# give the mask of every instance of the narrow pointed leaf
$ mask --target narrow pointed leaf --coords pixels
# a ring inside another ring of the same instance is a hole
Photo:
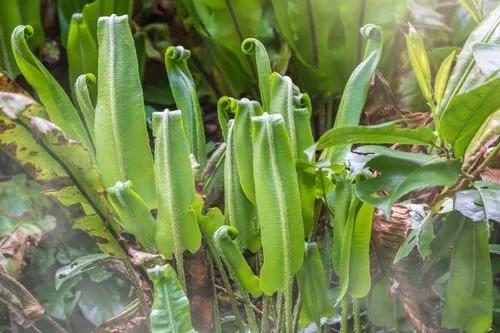
[[[114,187],[108,188],[108,198],[120,218],[120,223],[126,231],[134,235],[140,244],[149,251],[153,251],[154,247],[155,229],[155,221],[142,198],[133,190],[131,182],[118,182]]]
[[[195,253],[201,245],[201,236],[198,226],[196,216],[192,208],[195,197],[194,178],[189,155],[189,144],[183,128],[181,110],[171,111],[166,110],[162,112],[153,112],[153,129],[155,137],[155,169],[158,198],[158,214],[156,230],[156,245],[160,252],[167,258],[172,258],[173,253],[178,257],[185,249]]]
[[[459,0],[459,2],[466,10],[473,19],[478,23],[481,21],[482,17],[481,10],[476,0]],[[478,1],[482,1],[484,0],[480,0]]]
[[[406,44],[411,64],[416,76],[419,87],[425,99],[428,103],[432,102],[431,71],[427,52],[424,45],[422,36],[409,24],[409,31],[406,36]]]
[[[118,181],[131,180],[137,192],[144,200],[150,209],[156,206],[156,201],[154,182],[153,163],[146,126],[146,119],[141,84],[139,75],[135,48],[127,17],[113,15],[109,17],[100,17],[98,25],[99,63],[98,98],[95,113],[95,131],[97,163],[102,173],[104,184],[109,187],[114,185]]]
[[[213,239],[216,246],[225,263],[232,278],[239,282],[243,290],[250,293],[255,297],[261,296],[262,292],[259,286],[259,279],[253,272],[248,264],[235,241],[237,240],[239,232],[235,227],[222,226],[213,234]]]
[[[97,75],[98,54],[96,41],[90,32],[83,17],[80,13],[73,14],[69,28],[68,38],[66,47],[69,67],[69,82],[72,87],[75,84],[77,77],[83,74],[90,73]]]
[[[256,200],[260,227],[261,227],[261,239],[264,256],[264,263],[262,268],[260,285],[263,292],[269,295],[280,289],[285,289],[302,266],[304,233],[300,203],[300,196],[291,145],[285,127],[283,116],[274,114],[272,115],[266,114],[252,118],[253,126],[254,168]]]
[[[426,127],[421,127],[414,129],[398,127],[396,123],[388,123],[374,126],[349,126],[331,129],[321,136],[318,142],[316,149],[325,149],[336,145],[349,144],[396,144],[427,145],[435,143],[437,138],[433,131]]]
[[[194,81],[188,67],[187,62],[191,54],[189,50],[185,50],[182,46],[168,48],[165,54],[165,62],[170,85],[177,107],[182,113],[185,130],[190,146],[190,151],[196,158],[199,164],[203,167],[206,163],[206,145],[203,121],[201,108],[199,104]]]
[[[349,211],[353,193],[353,187],[346,179],[340,179],[336,181],[336,186],[334,190],[334,217],[330,217],[331,221],[333,221],[333,235],[332,258],[332,265],[338,276],[340,273],[340,265],[343,239],[346,226],[349,216]]]
[[[70,138],[81,141],[87,149],[92,149],[89,133],[85,127],[81,118],[64,90],[50,73],[34,55],[29,48],[26,39],[32,36],[34,32],[32,26],[17,26],[12,34],[11,42],[13,51],[18,65],[22,73],[26,79],[35,89],[51,120],[63,129]]]
[[[301,327],[305,327],[312,323],[320,323],[321,318],[331,318],[334,314],[334,309],[327,296],[328,292],[327,279],[326,281],[324,267],[316,243],[305,243],[305,253],[303,266],[297,275],[297,282],[302,302],[300,313],[299,323]]]
[[[182,288],[178,280],[174,269],[168,265],[163,266],[156,266],[148,270],[148,276],[153,283],[154,295],[152,310],[150,315],[151,329],[152,333],[176,333],[180,332],[193,333],[195,332],[192,325],[189,309],[189,301]]]
[[[441,102],[445,91],[449,76],[450,70],[451,70],[451,66],[455,58],[455,51],[452,51],[443,61],[440,66],[437,73],[435,78],[434,89],[434,97],[437,104]]]
[[[337,113],[335,121],[334,128],[338,128],[348,126],[354,126],[358,125],[360,120],[362,111],[364,106],[370,83],[375,72],[381,56],[383,40],[381,28],[372,24],[368,24],[361,29],[362,36],[367,40],[366,45],[366,50],[364,60],[358,65],[351,75],[345,87]],[[350,145],[339,145],[339,146],[329,149],[324,152],[324,156],[333,163],[343,164],[346,155],[350,149]]]

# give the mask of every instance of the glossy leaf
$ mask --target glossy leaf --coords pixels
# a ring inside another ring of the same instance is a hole
[[[493,306],[492,293],[492,276],[488,244],[488,226],[486,222],[472,223],[466,222],[460,236],[454,244],[450,269],[450,273],[443,312],[443,326],[449,328],[459,328],[471,332],[486,332],[491,326]]]
[[[328,287],[323,264],[316,243],[306,243],[305,248],[304,263],[297,275],[297,282],[302,302],[300,313],[299,323],[301,327],[305,327],[312,323],[320,323],[321,318],[331,318],[334,314],[334,309],[328,298]]]
[[[463,158],[468,147],[477,132],[488,118],[492,114],[500,108],[500,100],[497,93],[500,89],[500,78],[494,78],[477,87],[465,93],[455,96],[443,114],[439,122],[439,131],[445,141],[452,145],[454,152],[457,157]]]
[[[261,98],[261,103],[263,108],[265,112],[271,112],[269,108],[270,106],[270,84],[269,80],[271,73],[271,67],[268,55],[266,50],[263,44],[258,40],[254,38],[249,38],[244,40],[241,46],[243,53],[250,55],[254,55],[258,75],[259,87]]]
[[[260,277],[260,284],[262,291],[268,295],[272,295],[276,291],[288,288],[294,275],[299,271],[303,261],[303,247],[304,235],[300,204],[300,196],[291,145],[287,134],[283,117],[275,114],[271,115],[266,114],[252,118],[253,126],[253,159],[256,199],[264,258],[264,262]]]
[[[431,70],[429,61],[422,37],[410,24],[409,26],[409,31],[406,37],[406,43],[411,64],[416,76],[418,84],[423,95],[427,102],[431,103],[433,97],[431,83]]]
[[[227,224],[232,226],[241,232],[237,240],[240,246],[255,253],[260,247],[260,233],[258,224],[256,207],[249,201],[243,190],[240,179],[241,179],[240,170],[237,164],[237,154],[238,148],[242,150],[246,147],[237,146],[235,135],[244,133],[236,133],[236,120],[231,120],[226,138],[226,153],[224,169],[224,193],[225,213]],[[253,177],[251,180],[253,186]]]
[[[244,291],[251,293],[255,297],[261,296],[262,292],[259,286],[259,279],[253,272],[239,248],[236,242],[238,237],[239,232],[236,228],[227,226],[222,226],[214,233],[213,238],[214,242],[228,269],[230,276],[240,284]]]
[[[147,270],[149,279],[153,282],[154,296],[152,310],[150,314],[151,330],[154,333],[175,333],[179,332],[194,333],[189,310],[189,301],[184,292],[177,278],[176,273],[172,267],[168,265],[162,266],[156,266]]]
[[[335,121],[334,128],[338,128],[348,126],[354,126],[358,125],[360,120],[362,111],[364,106],[370,83],[375,72],[381,55],[383,42],[382,31],[378,26],[368,24],[361,29],[362,36],[367,40],[364,60],[359,64],[351,75],[347,83],[342,96]],[[350,149],[350,145],[340,145],[331,149],[325,150],[324,156],[333,163],[342,164],[346,155]]]
[[[293,114],[294,110],[294,86],[292,80],[287,76],[283,76],[275,72],[271,74],[269,79],[270,83],[270,99],[269,114],[281,114],[285,127],[288,134],[291,145],[293,156],[296,157],[297,147],[297,140]]]
[[[442,117],[453,100],[455,96],[469,91],[486,81],[487,75],[482,73],[473,56],[473,46],[478,43],[497,44],[500,36],[500,6],[497,5],[481,23],[476,28],[469,36],[457,58],[456,64],[453,69],[438,111],[439,116]]]
[[[110,257],[106,254],[98,253],[100,254],[92,254],[81,257],[74,260],[69,264],[61,267],[57,269],[55,276],[55,286],[56,290],[60,289],[63,285],[63,284],[85,272],[85,271],[90,269],[98,263]]]
[[[455,58],[455,51],[452,51],[443,61],[440,66],[436,75],[434,85],[434,97],[437,104],[441,102],[445,91],[449,76],[452,64]]]
[[[435,144],[437,138],[433,131],[426,127],[419,127],[415,129],[397,127],[397,123],[387,123],[383,124],[370,126],[350,126],[334,128],[322,135],[318,142],[316,149],[325,149],[336,145],[349,144],[400,144],[423,145]]]
[[[455,184],[458,180],[460,176],[460,169],[461,163],[457,160],[449,160],[429,155],[401,152],[378,146],[364,146],[356,149],[355,154],[361,154],[366,155],[366,160],[362,163],[365,168],[369,168],[378,172],[379,175],[365,179],[359,179],[356,184],[356,191],[360,199],[377,207],[382,210],[388,219],[391,212],[391,207],[399,199],[408,193],[415,190],[425,187],[441,185],[442,186],[449,186]],[[379,192],[383,191],[387,194],[383,195]]]
[[[500,61],[498,55],[500,51],[500,45],[498,44],[476,43],[472,48],[473,55],[477,65],[485,75],[489,76],[499,71],[500,69]]]
[[[167,258],[172,258],[173,253],[178,259],[184,250],[188,250],[194,253],[198,250],[201,244],[201,236],[198,226],[196,216],[192,208],[195,197],[194,179],[189,150],[189,145],[182,121],[182,115],[180,110],[172,111],[167,110],[153,113],[153,130],[155,138],[155,169],[158,198],[158,214],[156,230],[156,245],[159,251]]]
[[[94,128],[95,114],[95,110],[91,95],[91,91],[95,87],[96,83],[96,79],[94,75],[89,73],[90,74],[84,74],[79,76],[76,81],[74,87],[74,92],[76,100],[80,110],[90,134],[95,146],[95,133]]]
[[[156,223],[142,198],[134,191],[131,182],[127,181],[128,182],[117,182],[117,184],[107,190],[108,194],[108,198],[120,218],[120,223],[126,231],[134,235],[140,244],[149,251],[153,251],[154,247],[155,233],[155,227]]]
[[[83,74],[90,73],[97,76],[98,70],[98,56],[97,45],[87,26],[82,14],[78,13],[73,14],[69,28],[68,37],[66,48],[67,52],[69,70],[69,82],[72,87],[75,84],[78,77]]]
[[[83,143],[85,147],[92,150],[92,146],[89,134],[82,121],[76,109],[63,89],[50,73],[34,55],[29,48],[25,38],[33,36],[34,31],[31,26],[17,26],[12,34],[11,42],[13,51],[18,65],[22,73],[26,79],[35,89],[51,120],[63,129],[70,138],[78,140]]]
[[[40,0],[6,0],[0,2],[0,13],[2,13],[2,18],[0,22],[0,68],[4,69],[12,79],[19,74],[19,69],[16,63],[13,52],[10,40],[11,35],[15,27],[19,25],[29,25],[33,27],[34,33],[30,40],[30,46],[35,47],[39,47],[44,46],[45,42],[44,32],[42,28],[40,6]]]
[[[472,18],[478,23],[481,21],[482,17],[481,9],[480,5],[477,0],[459,0],[459,2],[467,11]],[[481,2],[484,0],[478,0]]]
[[[186,50],[181,46],[167,48],[165,55],[165,62],[169,79],[170,85],[177,107],[181,110],[183,118],[183,122],[190,146],[190,151],[196,158],[199,164],[203,167],[206,163],[206,145],[203,121],[201,108],[199,104],[193,78],[187,65],[187,61],[192,53],[188,50]]]
[[[95,113],[95,119],[94,126],[95,130],[97,163],[102,174],[104,183],[108,187],[112,186],[118,181],[131,180],[137,192],[151,209],[156,206],[156,200],[154,182],[153,163],[146,126],[146,119],[141,84],[139,76],[135,47],[126,16],[119,16],[113,15],[109,17],[100,17],[98,27],[99,63],[98,98]]]
[[[471,189],[459,192],[455,196],[453,206],[454,209],[458,211],[463,215],[469,218],[473,221],[488,221],[490,220],[500,222],[500,209],[498,203],[500,200],[500,187],[498,184],[486,181],[479,181],[474,183],[475,189]]]

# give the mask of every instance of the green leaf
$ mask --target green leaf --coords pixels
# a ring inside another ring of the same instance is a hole
[[[96,244],[100,250],[109,255],[113,257],[120,258],[124,258],[127,256],[122,249],[117,241],[109,231],[109,230],[105,228],[101,219],[96,215],[87,215],[76,220],[72,226],[74,230],[75,229],[81,230],[87,233],[96,240]]]
[[[338,276],[340,273],[340,265],[343,239],[346,226],[348,221],[350,205],[353,193],[353,186],[346,180],[341,178],[337,180],[334,190],[334,204],[333,206],[334,216],[329,218],[333,223],[333,235],[332,258],[332,265]]]
[[[156,199],[154,183],[153,161],[149,143],[141,84],[139,75],[135,48],[127,17],[113,15],[109,17],[100,17],[98,27],[99,62],[98,85],[98,98],[95,113],[95,130],[97,163],[101,172],[105,186],[109,187],[114,185],[117,181],[131,180],[137,192],[151,209],[156,207]]]
[[[451,70],[451,66],[455,58],[456,51],[454,50],[444,59],[439,68],[435,78],[434,87],[434,96],[435,100],[438,105],[442,101],[448,80],[450,71]]]
[[[457,62],[453,69],[442,100],[438,110],[438,115],[441,116],[448,108],[455,96],[462,94],[484,83],[488,76],[482,72],[475,60],[473,54],[473,46],[478,43],[496,44],[500,35],[500,6],[497,5],[490,13],[476,28],[469,36],[457,58]]]
[[[119,216],[121,224],[125,230],[135,236],[136,238],[143,247],[149,251],[153,251],[154,247],[155,231],[155,227],[156,223],[142,198],[134,191],[131,182],[127,181],[128,182],[117,182],[117,184],[107,190],[108,194],[108,199]]]
[[[142,31],[141,31],[134,33],[134,40],[137,53],[139,73],[140,78],[142,83],[144,80],[145,68],[146,70],[147,55],[146,51],[147,37],[146,33]]]
[[[96,0],[92,2],[85,5],[82,12],[88,28],[90,31],[92,36],[98,40],[98,18],[105,16],[110,16],[113,14],[120,16],[121,15],[128,15],[128,17],[132,17],[133,5],[133,0]]]
[[[421,221],[417,224],[412,221],[412,228],[410,232],[404,242],[400,247],[397,252],[392,263],[396,264],[402,259],[408,256],[413,250],[416,246],[418,248],[419,252],[423,259],[427,257],[432,253],[431,248],[431,243],[434,238],[433,227],[433,216],[430,212],[425,218],[420,216]]]
[[[258,75],[259,87],[261,98],[261,102],[264,112],[271,112],[269,108],[270,106],[270,84],[269,80],[271,73],[271,67],[268,55],[266,50],[263,44],[258,40],[254,38],[248,38],[243,41],[241,47],[243,52],[246,54],[255,56],[255,61]]]
[[[91,269],[96,266],[96,264],[110,257],[106,254],[91,254],[79,258],[74,260],[69,264],[65,266],[58,268],[55,274],[55,287],[58,291],[64,284],[70,280]]]
[[[10,41],[10,37],[15,27],[23,24],[32,26],[35,32],[30,41],[31,47],[41,47],[45,45],[45,39],[41,21],[40,8],[41,7],[40,0],[9,0],[5,1],[0,1],[0,13],[2,13],[2,18],[0,22],[0,68],[4,69],[11,78],[15,77],[20,73],[16,63]]]
[[[27,45],[26,38],[33,36],[35,30],[30,26],[19,26],[13,31],[11,41],[14,54],[18,65],[22,73],[26,79],[35,89],[51,120],[63,129],[63,130],[70,138],[81,141],[87,149],[91,150],[93,149],[88,131],[85,127],[81,118],[66,93],[56,80],[37,58],[36,58]]]
[[[479,181],[474,183],[475,189],[470,189],[456,193],[453,204],[453,208],[458,211],[463,215],[469,218],[473,221],[495,221],[500,222],[500,211],[498,203],[500,200],[500,185],[492,182],[484,181]]]
[[[296,157],[297,147],[297,143],[296,132],[293,115],[294,109],[294,103],[293,99],[294,93],[294,86],[292,80],[287,76],[283,76],[273,71],[269,79],[270,83],[270,104],[269,109],[271,114],[281,114],[285,127],[288,134],[291,145],[293,156]]]
[[[95,146],[95,132],[94,127],[95,115],[95,111],[94,104],[92,100],[91,93],[96,84],[96,77],[92,74],[89,73],[80,75],[77,79],[74,86],[74,92],[76,100],[85,121],[85,123],[90,133],[92,140]]]
[[[329,148],[336,145],[349,144],[393,144],[397,143],[401,144],[424,145],[435,144],[437,138],[433,131],[426,127],[420,127],[415,129],[398,127],[396,123],[386,123],[384,124],[369,126],[349,126],[330,129],[321,136],[318,142],[316,149],[322,149]]]
[[[355,126],[359,123],[367,95],[369,86],[378,64],[381,56],[383,40],[381,28],[372,24],[368,24],[361,29],[362,36],[367,39],[364,60],[358,65],[349,78],[342,96],[335,121],[334,128],[338,128],[348,126]],[[323,155],[333,163],[341,164],[344,163],[345,157],[350,149],[350,145],[341,145],[325,151]]]
[[[90,2],[93,0],[72,0],[68,1],[56,1],[57,9],[57,15],[59,24],[61,40],[62,44],[66,46],[71,18],[74,13],[81,13],[85,4]]]
[[[241,232],[237,240],[240,246],[255,253],[260,249],[260,232],[257,217],[257,211],[255,206],[249,200],[242,189],[240,171],[237,165],[237,154],[238,148],[242,150],[246,147],[237,146],[236,135],[236,120],[231,120],[226,138],[226,153],[224,169],[224,195],[225,213],[227,224],[231,225]],[[248,134],[251,141],[250,132]],[[237,133],[241,135],[246,133]],[[252,184],[253,186],[253,179],[251,179]]]
[[[66,47],[68,60],[69,83],[71,87],[75,84],[78,77],[83,74],[90,73],[97,75],[98,71],[98,54],[96,41],[90,32],[83,17],[80,13],[73,14],[69,28],[68,38]]]
[[[192,326],[189,308],[189,302],[178,280],[174,269],[168,265],[163,266],[156,266],[148,270],[148,276],[153,283],[154,293],[154,298],[152,310],[150,315],[151,329],[153,333],[172,333],[183,332],[190,333],[195,332]]]
[[[261,229],[261,239],[264,257],[264,262],[261,272],[261,280],[260,285],[263,292],[268,295],[272,295],[275,291],[289,288],[294,275],[298,272],[303,262],[303,247],[304,235],[300,204],[300,197],[291,144],[287,134],[284,121],[281,115],[264,113],[262,116],[252,117],[253,126],[254,172],[256,201],[259,221]]]
[[[460,236],[456,241],[454,245],[450,269],[450,276],[446,292],[446,297],[443,312],[443,320],[442,325],[447,328],[454,328],[463,329],[469,332],[485,332],[490,328],[492,321],[493,302],[492,297],[492,276],[488,244],[488,226],[486,222],[471,223],[466,222]]]
[[[478,23],[480,23],[482,18],[481,8],[477,0],[459,0],[459,2],[467,11],[472,18]],[[482,2],[484,0],[478,0]]]
[[[321,318],[331,318],[334,314],[334,309],[328,298],[328,291],[327,280],[325,276],[325,270],[319,253],[317,243],[305,243],[305,248],[304,263],[297,275],[297,283],[299,290],[302,303],[300,312],[299,323],[301,327],[305,327],[312,323],[320,324]]]
[[[422,36],[409,24],[409,31],[405,38],[411,64],[416,76],[419,87],[424,97],[428,103],[432,103],[431,73],[429,60],[424,45]]]
[[[452,145],[454,152],[457,157],[463,158],[468,147],[475,135],[489,116],[500,108],[500,100],[497,93],[500,89],[500,77],[492,79],[477,87],[465,93],[455,96],[447,108],[442,115],[439,122],[439,131],[445,141]]]
[[[500,51],[500,44],[475,43],[472,48],[472,52],[477,65],[486,76],[489,76],[499,71],[500,69],[500,61],[498,55]]]
[[[391,206],[395,203],[402,197],[412,191],[422,188],[432,186],[450,186],[456,183],[460,176],[461,163],[457,160],[448,160],[430,155],[419,154],[402,152],[379,146],[364,146],[356,149],[355,154],[360,154],[365,155],[366,160],[362,164],[365,168],[369,168],[377,172],[377,176],[372,177],[365,179],[358,179],[356,183],[356,191],[360,199],[377,207],[382,210],[388,219],[391,214]],[[380,191],[385,191],[385,195],[380,194]]]
[[[195,198],[195,182],[189,152],[189,145],[182,121],[182,115],[180,110],[172,111],[167,110],[153,113],[153,130],[155,138],[155,169],[158,198],[158,214],[156,232],[156,244],[160,252],[167,258],[172,258],[172,253],[179,259],[185,249],[195,253],[201,245],[201,235],[198,226],[196,216],[192,208]]]
[[[177,107],[182,113],[185,130],[190,146],[190,153],[194,154],[199,164],[204,167],[206,163],[206,156],[207,154],[203,120],[201,108],[199,104],[193,78],[187,65],[187,61],[192,53],[188,50],[186,50],[181,46],[170,46],[165,53],[165,62],[170,85]]]
[[[227,226],[222,226],[213,234],[213,239],[216,246],[225,263],[229,273],[233,280],[237,281],[241,286],[243,290],[250,293],[255,297],[259,297],[262,293],[259,286],[259,278],[255,275],[242,254],[236,242],[238,237],[239,232],[236,228]]]

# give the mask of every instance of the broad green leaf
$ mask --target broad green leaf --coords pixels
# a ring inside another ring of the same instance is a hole
[[[428,103],[432,103],[433,95],[432,97],[431,76],[431,72],[430,65],[426,50],[424,45],[422,36],[409,24],[409,31],[406,36],[406,44],[411,64],[416,76],[419,87],[424,97]]]
[[[109,17],[100,17],[98,25],[99,65],[98,79],[98,98],[95,113],[94,129],[95,129],[97,163],[102,174],[104,183],[108,187],[112,186],[118,181],[131,180],[137,192],[151,209],[156,207],[156,201],[154,181],[153,162],[146,126],[146,120],[142,90],[138,69],[136,53],[132,36],[129,26],[127,16],[119,16],[113,15]]]
[[[500,39],[500,7],[498,4],[490,13],[476,28],[469,36],[457,58],[457,62],[453,69],[442,100],[438,110],[438,114],[441,118],[448,108],[455,96],[462,94],[484,83],[487,77],[481,70],[474,58],[473,53],[473,46],[478,43],[498,44]]]
[[[303,250],[304,234],[300,203],[300,197],[291,144],[287,134],[284,121],[282,115],[264,113],[262,116],[252,117],[253,127],[253,159],[256,201],[261,232],[261,240],[263,249],[264,261],[260,277],[260,285],[263,292],[268,295],[272,295],[277,290],[287,290],[294,276],[299,270],[303,262]]]
[[[234,132],[233,137],[235,153],[236,163],[238,170],[241,186],[248,199],[255,204],[253,161],[252,136],[252,128],[251,117],[260,115],[261,111],[260,106],[255,102],[244,98],[240,100],[236,100],[228,97],[221,97],[218,103],[218,114],[219,124],[223,133],[223,136],[227,142],[227,137],[229,113],[234,113]]]
[[[192,326],[189,308],[189,301],[182,288],[178,280],[174,269],[168,265],[163,266],[155,266],[147,271],[149,278],[153,282],[154,296],[152,310],[150,315],[151,329],[153,333],[177,333],[179,332],[194,333],[195,331]]]
[[[153,251],[154,247],[155,233],[155,227],[156,223],[142,198],[134,191],[131,182],[127,181],[128,182],[117,182],[117,184],[107,190],[108,194],[108,199],[119,216],[120,218],[120,223],[126,231],[134,235],[140,244],[149,251]]]
[[[125,254],[117,241],[109,231],[104,226],[102,221],[99,216],[95,215],[87,215],[76,220],[72,226],[73,229],[81,230],[87,233],[96,240],[96,244],[100,250],[109,255],[113,257],[120,258],[126,258],[127,254]]]
[[[206,142],[201,108],[199,104],[193,78],[187,65],[187,61],[192,53],[188,50],[186,50],[181,46],[170,46],[165,53],[165,62],[168,76],[172,93],[176,102],[177,108],[181,110],[183,118],[183,122],[190,146],[190,153],[194,154],[199,164],[204,167],[206,163]]]
[[[63,129],[66,134],[71,138],[82,142],[86,148],[92,150],[92,146],[90,136],[79,115],[66,93],[56,80],[37,58],[36,58],[27,45],[26,38],[33,36],[35,30],[30,26],[17,26],[12,34],[11,42],[13,51],[18,65],[22,73],[26,79],[35,89],[51,120]]]
[[[61,41],[64,46],[66,46],[71,19],[74,13],[81,13],[85,4],[93,1],[91,0],[65,0],[61,1],[56,1],[57,9],[57,16],[59,24]]]
[[[433,217],[432,213],[428,213],[426,217],[421,217],[422,220],[417,224],[412,221],[412,228],[404,242],[400,247],[397,252],[392,263],[396,264],[402,259],[408,256],[413,250],[416,247],[424,260],[427,257],[431,254],[430,244],[434,238],[433,225]]]
[[[367,95],[369,86],[376,69],[381,56],[383,40],[381,28],[372,24],[368,24],[361,29],[362,36],[367,40],[364,60],[359,64],[349,78],[342,96],[335,121],[334,128],[338,128],[348,126],[355,126],[359,124],[360,119]],[[323,155],[333,163],[341,164],[344,163],[345,157],[350,149],[350,145],[341,145],[324,151]]]
[[[301,168],[297,165],[297,171],[299,183],[299,188],[301,200],[301,207],[305,234],[309,234],[313,224],[316,196],[316,175]],[[307,162],[310,160],[305,152],[305,150],[314,144],[314,138],[312,132],[310,116],[311,117],[310,103],[308,107],[294,106],[293,114],[297,146],[297,160]],[[309,102],[309,97],[306,95],[305,99]],[[316,159],[313,157],[312,162]],[[299,96],[295,96],[297,99]]]
[[[256,208],[249,200],[245,194],[241,185],[241,177],[236,158],[238,149],[248,149],[248,147],[237,146],[235,135],[244,133],[236,133],[236,119],[230,121],[228,132],[226,136],[226,153],[224,171],[224,197],[225,213],[227,224],[236,228],[241,233],[237,240],[240,246],[255,253],[260,249],[260,232],[257,217],[257,212]],[[251,134],[247,133],[251,141]],[[251,180],[253,186],[253,177]]]
[[[110,16],[113,14],[120,16],[121,15],[128,15],[128,17],[132,17],[133,5],[133,0],[94,0],[94,1],[85,5],[82,12],[88,28],[94,38],[98,41],[98,18],[105,16]]]
[[[182,115],[180,110],[172,111],[167,110],[153,113],[153,131],[155,138],[155,170],[158,199],[158,215],[156,229],[156,244],[159,251],[167,258],[172,258],[173,253],[178,261],[185,249],[195,253],[201,245],[201,236],[195,213],[192,208],[195,198],[195,181],[190,159],[189,144],[182,121]]]
[[[305,248],[304,263],[297,275],[297,282],[302,302],[300,313],[299,323],[301,327],[305,327],[312,323],[320,324],[321,318],[331,318],[334,314],[334,309],[328,298],[328,287],[323,264],[316,243],[305,243]]]
[[[432,186],[449,186],[455,184],[458,180],[460,176],[460,169],[461,165],[458,160],[449,160],[429,155],[402,152],[379,146],[364,146],[357,149],[354,155],[360,154],[365,155],[366,160],[362,163],[364,167],[377,171],[377,175],[365,179],[359,178],[356,184],[356,191],[360,199],[377,207],[382,210],[388,219],[391,214],[391,206],[395,203],[402,197],[412,191],[422,188]],[[379,192],[384,190],[385,194]]]
[[[34,27],[34,34],[30,40],[30,46],[35,47],[39,47],[44,46],[45,42],[44,32],[42,28],[40,8],[40,0],[6,0],[0,2],[0,13],[2,13],[2,18],[0,21],[0,68],[4,69],[11,78],[16,77],[19,73],[19,69],[16,63],[13,52],[10,40],[11,35],[15,27],[22,24]]]
[[[73,14],[69,28],[68,38],[66,47],[68,60],[69,83],[72,88],[78,77],[83,74],[90,73],[97,75],[98,71],[98,54],[96,41],[91,34],[81,13]]]
[[[259,87],[261,98],[261,102],[264,112],[271,112],[269,108],[270,104],[270,84],[269,80],[271,73],[271,67],[268,55],[266,50],[263,44],[258,40],[254,38],[249,38],[244,40],[241,46],[242,50],[245,54],[254,55],[258,75]]]
[[[468,147],[475,135],[491,114],[500,109],[500,100],[497,93],[500,89],[500,77],[492,79],[477,87],[465,93],[455,96],[447,108],[442,115],[439,122],[439,132],[446,142],[452,145],[454,152],[457,157],[463,158]]]
[[[344,232],[348,221],[349,215],[350,204],[352,200],[353,191],[353,187],[346,179],[338,179],[334,191],[334,204],[333,208],[334,212],[334,216],[329,218],[332,223],[333,221],[333,235],[332,258],[332,265],[338,276],[340,273],[340,265],[342,248],[342,244],[344,236]]]
[[[434,85],[434,96],[435,100],[438,105],[442,100],[446,87],[448,81],[449,75],[451,68],[451,66],[455,58],[456,51],[452,51],[443,61],[440,66],[436,75]]]
[[[78,105],[93,142],[95,146],[95,132],[94,128],[95,116],[95,110],[94,105],[91,94],[91,91],[94,90],[96,83],[96,79],[94,75],[90,73],[80,75],[77,79],[74,86],[74,94]]]
[[[480,23],[482,18],[481,7],[480,3],[476,0],[458,0],[460,4],[464,7],[472,18],[478,23]],[[481,2],[484,0],[478,0]]]
[[[500,60],[498,56],[500,49],[500,44],[477,43],[473,45],[472,50],[473,55],[477,65],[485,75],[489,76],[499,71],[500,69]]]
[[[236,228],[227,226],[222,226],[213,234],[213,239],[219,252],[223,259],[233,280],[237,281],[241,286],[243,290],[250,293],[255,297],[259,297],[262,293],[259,286],[259,279],[253,272],[239,248],[236,242],[238,237],[239,232]]]
[[[294,86],[292,80],[287,76],[283,76],[273,71],[269,79],[270,83],[270,99],[269,114],[281,114],[291,145],[293,155],[296,159],[297,145],[297,140],[293,114],[294,110]]]
[[[414,129],[397,127],[397,123],[387,123],[383,124],[370,126],[350,126],[335,128],[331,129],[322,135],[319,140],[316,149],[322,149],[329,148],[336,145],[349,144],[400,144],[423,145],[435,144],[437,137],[428,127],[419,127]]]
[[[55,276],[55,287],[57,291],[68,281],[78,276],[88,270],[89,270],[98,263],[110,257],[106,254],[100,254],[92,254],[84,256],[74,260],[70,264],[61,267],[56,271]]]
[[[451,262],[449,278],[443,312],[443,326],[449,328],[456,328],[463,329],[468,332],[487,332],[491,325],[493,308],[492,291],[492,276],[488,244],[488,226],[486,222],[471,223],[466,222],[460,236],[454,244]]]

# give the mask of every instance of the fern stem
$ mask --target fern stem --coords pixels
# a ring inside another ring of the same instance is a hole
[[[263,306],[262,304],[263,312],[261,322],[261,332],[269,332],[270,330],[270,322],[269,317],[271,310],[270,312],[272,305],[272,300],[271,296],[264,295],[263,298]]]
[[[357,333],[361,333],[361,324],[360,311],[360,307],[359,302],[357,298],[352,298],[353,307],[354,327],[354,332]]]
[[[341,304],[341,333],[348,333],[348,300],[346,296],[343,297]]]
[[[297,331],[298,323],[300,315],[300,311],[302,303],[302,301],[300,293],[299,294],[296,301],[293,312],[293,323],[292,321],[293,327],[293,331],[295,332]],[[319,324],[318,326],[318,332],[319,330]]]
[[[293,331],[293,323],[292,325],[293,320],[292,315],[293,317],[292,292],[292,279],[288,279],[288,281],[285,286],[284,295],[284,301],[285,323],[285,332],[288,333],[292,333]]]

